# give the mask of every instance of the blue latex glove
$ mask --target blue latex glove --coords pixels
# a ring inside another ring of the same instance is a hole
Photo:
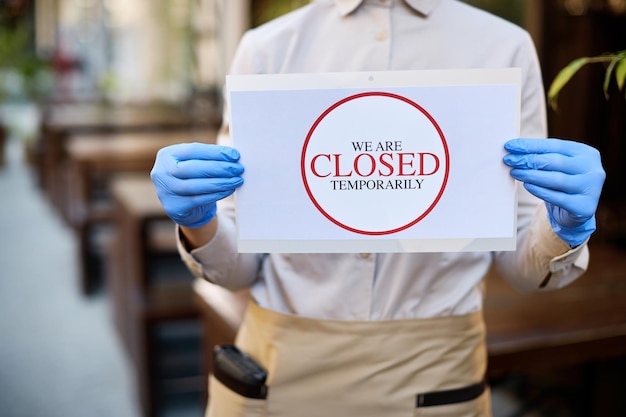
[[[595,230],[595,215],[605,177],[599,152],[594,148],[582,143],[558,139],[514,139],[505,143],[505,148],[509,153],[503,157],[504,163],[512,168],[510,172],[512,177],[524,183],[524,187],[531,193],[544,201],[547,208],[549,220],[555,233],[572,247],[582,244]]]
[[[216,213],[216,202],[232,194],[243,182],[241,176],[245,168],[238,162],[240,155],[236,149],[217,145],[197,143],[184,143],[169,146],[159,150],[151,173],[151,177],[162,205],[167,215],[178,224],[187,227],[198,227],[210,222]]]

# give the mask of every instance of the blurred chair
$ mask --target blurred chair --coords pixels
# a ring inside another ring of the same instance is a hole
[[[74,230],[78,241],[78,265],[80,288],[83,294],[91,294],[96,288],[100,269],[102,244],[98,241],[104,226],[110,226],[113,218],[113,206],[109,187],[111,178],[120,173],[132,172],[141,173],[147,178],[154,162],[158,150],[171,144],[194,141],[211,143],[215,141],[216,132],[212,130],[183,130],[124,132],[74,135],[67,139],[64,151],[67,163],[64,175],[64,206],[65,216]]]

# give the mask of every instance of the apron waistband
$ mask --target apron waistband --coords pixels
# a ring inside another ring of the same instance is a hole
[[[247,313],[248,319],[253,319],[255,327],[261,330],[267,330],[274,334],[279,334],[283,332],[306,334],[322,333],[326,335],[369,335],[375,328],[376,334],[396,334],[410,329],[415,332],[423,333],[432,338],[447,337],[451,334],[455,334],[483,326],[483,312],[479,311],[457,316],[442,316],[426,318],[413,318],[378,320],[364,320],[332,319],[300,316],[287,313],[279,312],[262,307],[252,299],[248,302]]]

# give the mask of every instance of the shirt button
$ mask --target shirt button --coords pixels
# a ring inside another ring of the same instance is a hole
[[[376,37],[376,40],[380,42],[385,41],[387,38],[387,33],[386,31],[382,31],[378,33]]]
[[[360,257],[364,259],[368,259],[371,255],[370,253],[362,253],[361,252]]]

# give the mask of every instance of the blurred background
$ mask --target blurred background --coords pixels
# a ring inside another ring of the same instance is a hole
[[[0,0],[0,353],[0,417],[100,416],[104,417],[201,416],[206,404],[206,376],[211,370],[210,347],[232,339],[241,313],[241,294],[226,294],[206,283],[196,281],[183,266],[176,252],[172,224],[163,214],[147,174],[160,147],[183,141],[213,142],[222,117],[221,88],[242,32],[309,2],[299,0]],[[600,149],[608,176],[598,213],[598,230],[590,242],[592,266],[583,280],[560,292],[528,295],[514,293],[494,275],[488,278],[486,308],[494,416],[626,416],[626,406],[626,192],[626,97],[615,78],[606,79],[607,64],[599,63],[582,67],[560,93],[558,111],[549,108],[549,135],[588,143]],[[626,50],[626,0],[465,0],[528,29],[537,45],[546,87],[572,59]]]

